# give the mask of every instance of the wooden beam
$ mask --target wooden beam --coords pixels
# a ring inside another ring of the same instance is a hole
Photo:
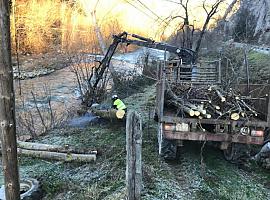
[[[237,125],[246,126],[266,127],[269,127],[269,123],[266,121],[257,120],[255,121],[243,121],[237,120],[239,121],[229,120],[210,119],[202,119],[190,118],[186,118],[167,116],[168,115],[164,116],[160,119],[161,122],[170,123],[183,123],[181,122],[190,123],[194,123],[209,124],[213,124],[230,125],[236,123]]]
[[[161,94],[160,101],[160,119],[164,114],[164,108],[165,96],[164,98],[166,87],[166,70],[165,72],[166,68],[166,50],[164,53],[164,62],[162,67],[161,68],[161,87],[160,96]]]
[[[5,194],[6,200],[20,200],[20,191],[18,169],[17,153],[16,136],[15,111],[15,103],[13,83],[13,71],[11,61],[11,53],[10,30],[10,0],[0,0],[0,123],[1,131],[2,153],[2,160],[3,170],[5,185]]]
[[[142,143],[142,120],[141,116],[137,113],[133,111],[132,111],[128,113],[126,125],[126,148],[127,154],[126,173],[127,195],[127,199],[130,200],[139,200],[141,199],[142,177],[142,163],[141,159]]]
[[[172,131],[168,131],[164,131],[165,138],[173,140],[182,140],[201,141],[207,141],[226,142],[242,143],[247,144],[253,144],[262,145],[264,141],[264,137],[258,137],[245,135],[235,134],[234,135],[230,134],[218,133],[212,134],[214,133],[200,132],[188,132]]]
[[[268,93],[268,110],[267,117],[268,127],[270,127],[270,90]]]

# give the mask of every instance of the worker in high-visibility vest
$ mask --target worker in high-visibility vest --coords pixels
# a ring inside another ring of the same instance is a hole
[[[126,106],[123,102],[123,101],[119,99],[117,95],[113,95],[112,98],[112,108],[114,108],[118,110],[124,110],[126,112],[127,107]]]

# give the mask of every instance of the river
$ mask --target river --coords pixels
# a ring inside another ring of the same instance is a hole
[[[69,118],[74,116],[81,103],[77,79],[71,63],[71,65],[63,68],[59,67],[60,69],[43,76],[20,80],[16,79],[14,82],[15,89],[17,121],[17,132],[21,135],[29,135],[29,132],[34,132],[38,135],[45,131],[42,120],[41,115],[46,126],[50,127],[52,122],[51,117],[52,116],[50,111],[52,111],[55,124],[60,124]],[[132,52],[121,54],[117,54],[113,56],[112,63],[116,71],[120,73],[127,74],[136,71],[136,73],[141,74],[142,70],[138,68],[138,63],[142,55],[148,54],[150,58],[161,59],[164,57],[164,51],[151,49],[141,48]],[[85,67],[87,65],[91,65],[94,59],[102,59],[102,56],[89,54],[84,55],[79,57],[75,57],[72,62],[74,64],[80,63],[81,67]],[[38,107],[40,114],[36,112]]]

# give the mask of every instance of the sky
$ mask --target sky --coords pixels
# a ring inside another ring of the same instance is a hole
[[[178,4],[173,2],[179,2],[179,0],[80,0],[88,13],[95,9],[96,9],[97,18],[100,23],[108,21],[112,18],[117,18],[121,22],[122,26],[128,30],[143,33],[147,36],[151,37],[155,37],[161,33],[161,31],[165,25],[162,21],[169,16],[183,15],[183,10]],[[204,22],[206,16],[204,11],[202,7],[202,0],[189,0],[190,14],[190,23],[195,25],[195,29],[201,27]],[[165,34],[170,35],[174,30],[175,32],[176,23],[182,22],[180,18],[171,23],[166,29]],[[224,12],[226,6],[227,7],[231,0],[227,0],[223,5],[218,15],[222,16]],[[210,6],[216,0],[207,0]]]

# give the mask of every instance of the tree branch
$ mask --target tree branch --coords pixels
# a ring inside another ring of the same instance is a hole
[[[203,4],[203,8],[205,11],[207,15],[206,19],[201,32],[199,36],[199,38],[196,43],[196,47],[195,50],[196,54],[198,54],[200,47],[203,36],[210,21],[213,16],[218,12],[217,10],[219,6],[223,1],[224,3],[224,0],[216,0],[214,4],[212,4],[211,9],[210,11],[207,10],[206,5],[206,0],[204,0]]]
[[[232,10],[234,6],[239,0],[233,0],[226,10],[225,13],[222,18],[223,21],[226,20],[226,19],[228,15]]]

